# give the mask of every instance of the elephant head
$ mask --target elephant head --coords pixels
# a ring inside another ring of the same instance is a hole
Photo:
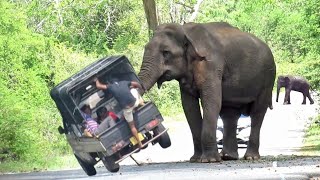
[[[277,83],[277,93],[276,102],[278,102],[279,95],[280,91],[280,88],[285,87],[287,87],[289,85],[290,81],[290,77],[288,76],[278,76]]]
[[[160,88],[163,82],[175,79],[181,82],[186,76],[192,76],[189,65],[192,60],[203,60],[206,55],[207,50],[211,45],[212,41],[205,41],[206,36],[210,34],[205,34],[199,35],[200,32],[205,32],[198,26],[194,26],[192,22],[184,25],[174,24],[165,24],[158,26],[152,39],[146,44],[141,68],[138,75],[145,89],[148,90],[156,83],[158,84],[158,88]]]

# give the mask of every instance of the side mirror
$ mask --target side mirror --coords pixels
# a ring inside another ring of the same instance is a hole
[[[65,130],[60,126],[59,125],[58,130],[60,134],[64,134],[65,132]]]

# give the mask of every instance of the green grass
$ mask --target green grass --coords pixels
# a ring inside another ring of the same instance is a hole
[[[9,173],[26,172],[37,171],[56,170],[63,169],[78,168],[80,167],[76,159],[73,155],[67,155],[63,156],[60,156],[46,160],[46,162],[33,162],[19,161],[15,161],[1,162],[0,165],[0,174],[3,173]]]
[[[320,156],[320,116],[318,116],[313,122],[307,131],[305,137],[304,141],[304,145],[302,149],[301,148],[301,152],[305,155]]]

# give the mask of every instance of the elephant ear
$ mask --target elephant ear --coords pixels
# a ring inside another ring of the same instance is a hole
[[[192,23],[188,23],[183,25],[184,32],[187,39],[193,47],[196,53],[201,59],[202,60],[212,60],[213,56],[212,58],[214,52],[219,52],[218,48],[222,46],[221,45],[216,39],[202,24]],[[223,48],[220,48],[220,52],[221,50]]]
[[[289,77],[285,76],[284,79],[285,82],[288,83],[289,83],[290,80]]]

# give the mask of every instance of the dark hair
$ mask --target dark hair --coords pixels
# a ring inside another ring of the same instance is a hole
[[[111,83],[119,82],[120,80],[120,79],[116,77],[112,77],[109,81]]]
[[[90,108],[90,105],[86,104],[85,104],[79,109],[84,112],[86,110],[84,109]]]
[[[100,120],[101,120],[101,118],[104,114],[108,112],[107,108],[103,106],[103,107],[98,108],[96,112],[97,115],[97,119]]]

